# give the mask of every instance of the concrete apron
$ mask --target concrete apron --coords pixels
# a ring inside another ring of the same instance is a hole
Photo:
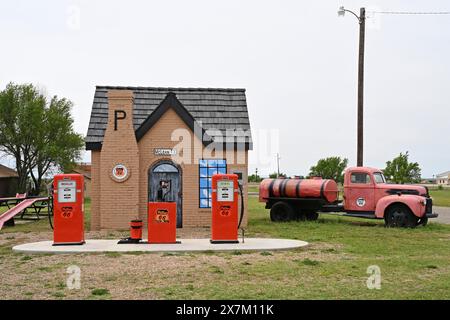
[[[182,243],[170,244],[150,244],[146,243],[132,244],[117,244],[118,240],[87,240],[84,245],[53,246],[53,241],[43,241],[18,245],[13,247],[12,250],[17,252],[32,253],[90,253],[113,252],[191,252],[214,251],[235,251],[233,250],[249,251],[286,250],[304,247],[309,244],[305,241],[286,239],[260,238],[246,238],[243,244],[241,239],[239,243],[217,244],[211,244],[209,239],[176,239]]]

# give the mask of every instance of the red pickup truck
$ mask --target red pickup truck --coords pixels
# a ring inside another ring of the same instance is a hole
[[[343,201],[338,200],[338,184],[333,180],[317,177],[309,179],[265,179],[261,182],[259,190],[259,202],[266,202],[266,208],[270,210],[271,221],[308,220],[316,220],[319,213],[342,213],[346,216],[377,219],[384,219],[386,227],[414,227],[418,225],[426,225],[429,218],[434,218],[439,216],[432,212],[432,201],[427,187],[416,185],[403,185],[386,183],[386,179],[380,169],[366,167],[353,167],[347,169],[344,174],[344,184]]]

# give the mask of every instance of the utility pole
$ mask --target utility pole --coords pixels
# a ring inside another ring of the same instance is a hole
[[[363,134],[364,120],[363,116],[364,110],[363,104],[364,102],[364,60],[365,38],[365,23],[366,17],[365,12],[365,8],[360,8],[359,25],[360,25],[359,40],[359,50],[358,73],[358,99],[357,132],[357,166],[359,167],[363,166],[363,147],[364,143],[363,138],[364,138]]]
[[[276,156],[277,158],[277,178],[281,177],[280,176],[280,167],[279,163],[280,157],[278,152]]]
[[[338,12],[338,16],[344,16],[346,12],[353,14],[358,20],[360,28],[359,33],[359,44],[358,67],[358,87],[357,110],[357,166],[363,166],[363,142],[364,134],[363,136],[364,118],[363,116],[364,110],[363,104],[364,100],[364,59],[365,37],[365,21],[366,19],[365,8],[360,8],[360,14],[359,16],[352,11],[344,8],[345,7],[340,7]]]

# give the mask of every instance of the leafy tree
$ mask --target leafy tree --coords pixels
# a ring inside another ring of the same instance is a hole
[[[338,182],[343,183],[343,172],[348,164],[348,159],[339,157],[329,157],[327,158],[319,160],[316,165],[311,167],[310,170],[309,176],[319,176],[325,179],[332,179]]]
[[[19,192],[26,192],[27,177],[31,176],[34,185],[32,193],[39,194],[43,177],[53,168],[61,170],[69,169],[79,157],[83,144],[83,137],[73,131],[73,120],[70,113],[73,103],[64,98],[59,99],[56,95],[49,100],[32,84],[18,85],[11,83],[0,94],[0,150],[15,158],[17,171],[19,176]]]
[[[281,172],[279,176],[278,175],[278,173],[276,172],[269,174],[269,178],[274,179],[278,178],[279,177],[282,177],[286,178],[287,176],[286,174],[282,173]]]
[[[409,155],[408,150],[405,154],[401,153],[395,158],[391,161],[386,161],[386,167],[383,172],[387,179],[393,182],[402,184],[407,183],[413,183],[420,182],[421,176],[421,170],[417,162],[409,162]]]
[[[260,176],[255,174],[251,174],[253,175],[248,176],[248,182],[261,182],[262,180]]]
[[[253,174],[249,176],[248,177],[248,182],[258,182],[258,183],[262,181],[262,179],[258,174],[258,168],[255,169],[255,174]]]

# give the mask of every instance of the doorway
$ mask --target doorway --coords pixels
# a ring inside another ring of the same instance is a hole
[[[148,181],[149,202],[176,202],[177,208],[177,228],[182,228],[182,204],[181,181],[181,172],[180,168],[170,161],[161,161],[150,167]]]

